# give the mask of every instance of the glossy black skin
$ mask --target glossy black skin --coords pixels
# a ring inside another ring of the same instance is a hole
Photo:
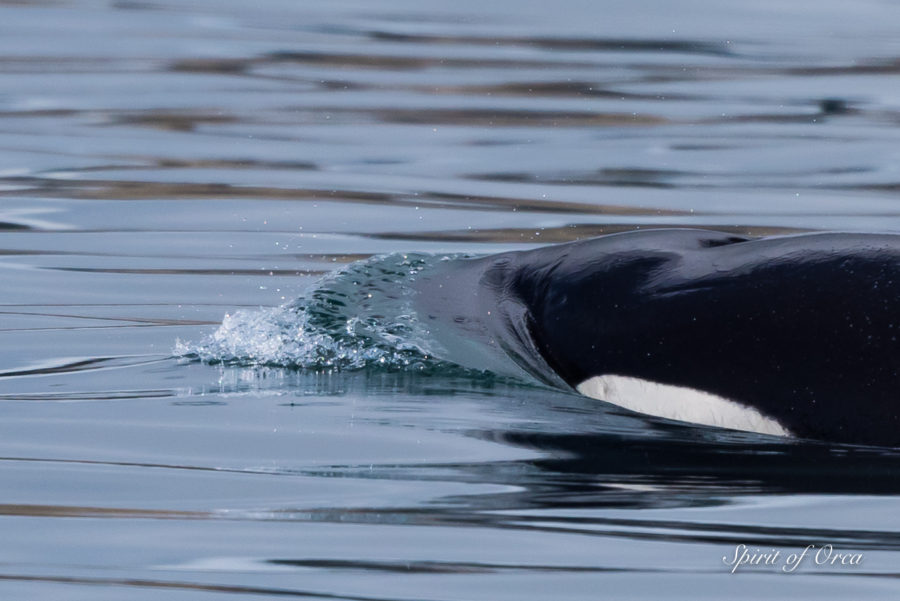
[[[751,239],[701,230],[655,230],[614,235],[486,259],[481,283],[491,289],[499,305],[523,307],[527,331],[546,363],[572,387],[595,375],[614,374],[704,390],[752,407],[780,422],[797,436],[853,443],[900,446],[900,235],[817,234]]]

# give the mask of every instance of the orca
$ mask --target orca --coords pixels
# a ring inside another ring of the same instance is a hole
[[[706,230],[659,229],[630,232],[479,258],[452,261],[419,283],[419,301],[432,323],[447,321],[455,331],[441,340],[464,365],[526,374],[641,413],[724,428],[856,444],[900,446],[900,234],[818,233],[756,238]]]

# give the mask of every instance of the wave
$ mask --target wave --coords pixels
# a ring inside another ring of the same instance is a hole
[[[317,370],[353,370],[373,368],[392,370],[427,370],[457,367],[454,362],[443,359],[447,353],[419,318],[413,299],[415,292],[412,284],[423,269],[457,257],[420,254],[390,254],[359,261],[324,277],[305,295],[283,306],[239,311],[226,315],[216,331],[198,343],[178,341],[174,352],[177,356],[212,363],[249,366],[273,366]]]

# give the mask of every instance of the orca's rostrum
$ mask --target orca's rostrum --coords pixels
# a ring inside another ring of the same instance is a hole
[[[459,363],[504,372],[522,370],[548,383],[570,386],[582,393],[641,413],[726,428],[864,444],[900,446],[900,235],[828,233],[757,238],[700,230],[677,229],[640,231],[480,258],[449,261],[417,283],[419,308],[426,322],[447,324],[433,332]]]

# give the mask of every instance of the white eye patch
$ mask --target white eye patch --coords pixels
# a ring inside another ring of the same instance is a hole
[[[690,388],[668,385],[626,376],[604,375],[593,377],[579,384],[576,388],[579,393],[640,413],[681,421],[736,430],[783,436],[791,436],[790,432],[779,423],[752,408],[710,393]]]

